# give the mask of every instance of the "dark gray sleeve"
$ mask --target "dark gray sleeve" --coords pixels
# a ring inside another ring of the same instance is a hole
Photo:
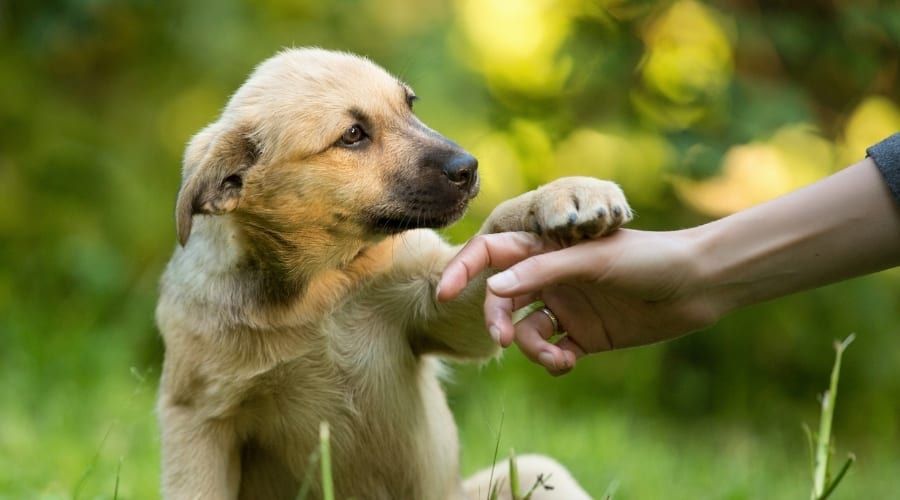
[[[885,180],[894,196],[896,201],[900,204],[900,133],[897,133],[872,146],[867,149],[867,156],[872,158],[881,172]]]

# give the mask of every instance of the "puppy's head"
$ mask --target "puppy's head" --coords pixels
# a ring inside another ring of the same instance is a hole
[[[459,218],[478,189],[477,160],[457,145],[426,126],[412,112],[416,97],[411,88],[365,58],[317,49],[289,49],[262,63],[229,102],[220,119],[194,136],[185,153],[183,181],[176,208],[178,239],[184,246],[190,235],[194,214],[220,215],[230,212],[253,244],[261,244],[284,253],[312,245],[326,251],[340,240],[367,240],[417,227],[442,227]]]

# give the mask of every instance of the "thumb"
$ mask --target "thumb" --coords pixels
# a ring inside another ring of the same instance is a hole
[[[594,270],[600,267],[600,261],[602,257],[599,253],[600,249],[590,245],[582,244],[560,250],[530,257],[491,277],[487,281],[488,289],[497,296],[510,298],[540,291],[548,286],[561,282],[590,276]]]

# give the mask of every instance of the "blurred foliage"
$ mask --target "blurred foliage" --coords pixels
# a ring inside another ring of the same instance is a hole
[[[316,45],[366,54],[410,83],[422,98],[417,111],[425,121],[473,151],[481,160],[484,190],[464,220],[446,233],[451,240],[464,241],[498,202],[563,174],[595,175],[622,183],[639,215],[633,227],[664,230],[697,224],[795,189],[863,157],[865,147],[900,129],[900,8],[890,1],[731,1],[713,5],[694,1],[556,0],[258,0],[66,0],[0,1],[0,384],[0,496],[110,496],[120,458],[122,495],[132,498],[155,497],[159,454],[151,404],[162,351],[152,319],[157,278],[174,245],[173,210],[182,150],[189,136],[211,120],[254,65],[284,46]],[[815,397],[830,366],[830,341],[855,330],[860,338],[845,365],[835,431],[861,458],[836,496],[840,498],[887,498],[900,487],[900,272],[894,270],[741,311],[706,332],[664,345],[597,356],[563,379],[552,379],[514,353],[484,369],[460,368],[449,394],[461,426],[466,472],[489,463],[500,412],[506,411],[504,442],[522,452],[545,451],[565,462],[598,495],[613,481],[620,481],[618,498],[787,498],[802,495],[807,484],[800,421],[814,421]]]

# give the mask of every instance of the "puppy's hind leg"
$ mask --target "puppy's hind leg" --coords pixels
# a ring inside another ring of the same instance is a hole
[[[524,455],[516,457],[517,468],[519,479],[519,492],[524,495],[536,484],[538,484],[530,498],[534,500],[588,500],[592,498],[576,481],[571,475],[566,468],[551,458],[540,455]],[[490,497],[490,492],[495,484],[500,484],[497,499],[512,499],[509,480],[509,464],[506,460],[496,464],[493,469],[493,475],[490,467],[479,471],[464,482],[464,488],[467,498],[471,500],[482,500]]]
[[[241,481],[239,495],[240,500],[271,500],[287,499],[292,500],[297,498],[301,485],[288,468],[282,461],[254,444],[250,443],[244,446],[241,453]],[[310,492],[314,493],[318,487],[316,483]]]

